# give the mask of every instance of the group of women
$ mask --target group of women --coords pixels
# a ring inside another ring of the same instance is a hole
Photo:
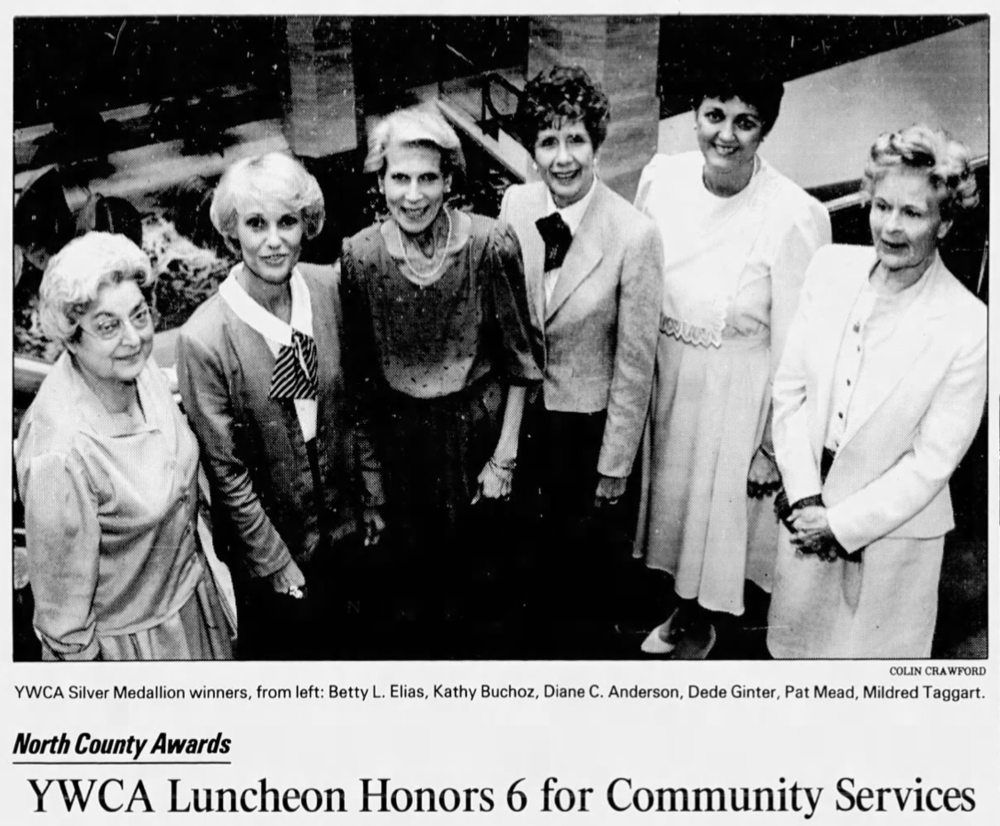
[[[597,158],[609,124],[609,101],[581,68],[559,66],[527,83],[517,114],[519,137],[532,154],[538,181],[508,189],[497,221],[448,207],[466,172],[459,138],[435,109],[394,112],[372,131],[365,170],[376,176],[389,216],[344,242],[339,267],[300,263],[302,244],[323,228],[323,194],[300,163],[279,152],[239,161],[224,174],[212,199],[212,223],[242,260],[180,331],[176,353],[183,416],[150,356],[149,263],[131,240],[93,232],[68,244],[48,265],[41,288],[41,325],[65,349],[24,420],[15,457],[25,510],[36,632],[49,659],[335,657],[355,560],[383,558],[385,635],[416,621],[450,653],[446,628],[483,618],[482,556],[514,554],[510,537],[534,564],[502,584],[509,603],[532,598],[553,657],[564,655],[566,637],[640,599],[620,573],[629,553],[671,576],[676,610],[634,643],[649,655],[704,658],[716,643],[719,614],[741,615],[746,580],[772,592],[767,646],[776,657],[925,657],[931,651],[944,537],[953,524],[947,483],[981,423],[986,383],[986,309],[947,271],[936,250],[956,218],[977,200],[967,150],[941,132],[918,126],[878,138],[865,170],[874,248],[832,246],[827,211],[757,154],[779,115],[781,84],[735,78],[707,83],[692,102],[699,152],[655,157],[643,171],[634,206],[613,192],[597,175]],[[216,584],[198,508],[198,457],[209,482],[213,545],[232,572],[239,636]]]

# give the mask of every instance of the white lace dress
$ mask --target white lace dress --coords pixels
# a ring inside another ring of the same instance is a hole
[[[762,160],[748,187],[725,199],[709,193],[702,183],[703,156],[697,151],[674,156],[657,155],[644,170],[635,203],[661,227],[666,259],[664,293],[651,414],[643,444],[643,492],[634,555],[673,575],[678,596],[696,599],[710,610],[742,615],[744,580],[750,579],[769,592],[777,542],[777,525],[771,499],[749,500],[746,491],[749,464],[765,436],[771,403],[771,381],[798,298],[806,268],[816,248],[830,241],[830,222],[825,207]]]

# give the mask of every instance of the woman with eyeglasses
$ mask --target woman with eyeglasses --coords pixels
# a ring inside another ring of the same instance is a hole
[[[24,502],[30,581],[35,604],[34,625],[45,660],[227,659],[232,657],[231,628],[196,535],[198,444],[173,400],[164,377],[152,360],[153,324],[145,293],[154,281],[148,259],[134,243],[121,235],[90,233],[72,241],[49,261],[40,286],[39,321],[45,334],[64,348],[22,421],[15,455],[19,489]]]

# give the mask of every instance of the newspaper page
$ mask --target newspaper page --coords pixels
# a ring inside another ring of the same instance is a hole
[[[2,22],[8,56],[3,111],[14,143],[1,162],[14,188],[0,223],[12,270],[9,368],[12,495],[2,509],[12,562],[0,567],[4,823],[556,823],[996,823],[1000,817],[997,620],[996,396],[985,393],[990,217],[990,13],[877,2],[848,8],[677,4],[420,8],[382,5],[136,9],[117,2],[90,9],[19,1]],[[381,125],[397,109],[422,112]]]

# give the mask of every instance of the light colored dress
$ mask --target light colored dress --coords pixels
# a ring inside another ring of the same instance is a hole
[[[145,420],[109,413],[78,372],[68,353],[62,353],[42,385],[21,426],[15,458],[20,492],[24,501],[30,582],[35,602],[34,624],[45,659],[230,659],[232,631],[196,536],[198,446],[171,395],[164,377],[150,358],[135,383]]]
[[[663,301],[651,414],[643,444],[643,489],[634,555],[673,575],[679,597],[698,600],[706,609],[742,615],[745,578],[769,591],[777,543],[777,524],[770,499],[747,499],[747,475],[755,452],[769,437],[771,382],[798,299],[806,267],[817,247],[830,242],[830,218],[821,204],[762,160],[745,190],[727,199],[711,194],[702,183],[703,157],[698,151],[674,156],[657,155],[643,171],[635,205],[655,220],[662,234],[665,257]]]

